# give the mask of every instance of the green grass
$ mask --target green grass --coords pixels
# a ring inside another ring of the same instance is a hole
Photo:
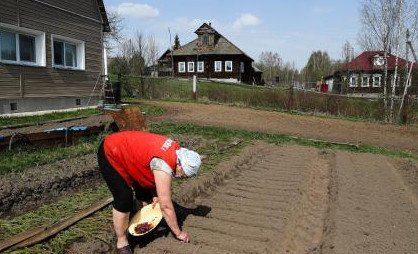
[[[20,172],[29,167],[51,163],[58,160],[70,158],[92,153],[96,151],[99,143],[104,134],[82,139],[73,146],[64,147],[40,148],[32,147],[9,151],[0,152],[0,175],[1,175],[13,172]],[[146,115],[159,115],[165,112],[164,109],[157,107],[143,105],[139,106]]]
[[[61,147],[45,148],[41,149],[37,148],[25,148],[17,150],[7,151],[0,153],[0,175],[1,175],[13,172],[20,172],[29,167],[51,163],[60,160],[84,155],[92,153],[96,151],[102,136],[98,135],[82,139],[82,141],[73,146],[65,147]]]
[[[12,116],[4,117],[0,117],[0,127],[18,125],[37,124],[49,121],[66,119],[71,118],[88,116],[101,113],[101,111],[97,109],[82,109],[77,111],[65,112],[57,112],[40,115],[28,116],[16,117]]]
[[[69,217],[81,210],[88,207],[98,201],[111,196],[106,186],[103,185],[96,189],[85,190],[84,192],[65,197],[58,201],[51,204],[44,205],[38,209],[27,213],[21,216],[8,220],[0,220],[0,239],[4,239],[12,235],[17,234],[26,230],[40,226],[48,226],[60,221],[61,219]],[[64,253],[65,248],[72,242],[81,239],[89,240],[99,237],[103,233],[103,229],[108,230],[112,224],[111,213],[111,209],[108,205],[108,207],[81,221],[66,230],[62,231],[50,240],[44,243],[38,244],[31,247],[14,251],[7,251],[4,253],[23,253],[27,254],[38,253]]]
[[[287,89],[276,87],[271,88],[234,84],[228,84],[203,80],[199,80],[197,84],[197,100],[201,102],[220,103],[224,103],[248,107],[252,107],[265,108],[277,110],[288,110],[289,93]],[[291,110],[316,114],[321,114],[332,115],[337,117],[367,121],[376,121],[380,122],[384,121],[383,104],[382,100],[374,100],[365,98],[345,97],[334,95],[295,90],[293,97],[293,105]],[[172,79],[141,78],[145,82],[141,83],[139,78],[130,77],[126,80],[126,84],[122,83],[122,88],[127,87],[136,93],[125,93],[125,95],[130,95],[134,94],[141,99],[158,99],[174,101],[193,101],[192,88],[192,80]],[[418,103],[414,102],[410,105],[408,117],[408,124],[416,124],[418,120]]]

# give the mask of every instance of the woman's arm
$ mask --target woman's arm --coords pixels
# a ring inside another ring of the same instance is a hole
[[[171,184],[172,180],[171,176],[164,172],[160,170],[154,170],[153,172],[154,174],[156,189],[158,197],[158,201],[164,217],[168,225],[175,236],[180,240],[184,242],[189,242],[189,237],[187,233],[181,230],[178,224],[176,215],[171,197],[172,193],[171,188]]]

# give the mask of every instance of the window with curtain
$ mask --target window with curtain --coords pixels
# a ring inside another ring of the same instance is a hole
[[[20,27],[9,24],[0,23],[0,62],[4,64],[26,65],[35,66],[46,66],[46,55],[45,34],[44,32],[22,27]]]
[[[11,32],[4,31],[0,31],[0,58],[1,60],[17,62],[17,63],[22,62],[27,62],[36,63],[36,49],[35,45],[36,45],[34,36],[25,35]]]
[[[79,65],[80,59],[84,53],[83,50],[84,50],[81,43],[75,43],[64,41],[54,38],[53,43],[53,62],[55,67],[82,69]],[[80,51],[82,54],[80,57],[79,53]]]

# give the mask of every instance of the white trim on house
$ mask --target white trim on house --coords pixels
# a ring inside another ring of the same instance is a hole
[[[357,87],[358,85],[358,75],[356,74],[352,74],[350,77],[349,83],[349,87]]]
[[[4,23],[0,23],[0,31],[11,33],[15,35],[15,40],[16,46],[15,44],[16,55],[15,60],[2,59],[1,54],[1,40],[0,43],[0,63],[22,65],[37,66],[46,67],[46,55],[45,36],[45,32],[40,31],[27,28],[20,27]],[[24,36],[34,37],[34,61],[27,61],[21,60],[20,51],[20,41],[19,39],[21,35]]]
[[[232,72],[233,70],[233,65],[232,61],[225,61],[225,72]]]
[[[85,45],[84,41],[78,40],[60,35],[52,34],[51,37],[51,41],[52,67],[62,69],[81,70],[85,70]],[[55,59],[54,42],[59,42],[63,43],[63,60],[62,58],[63,63],[61,64],[57,64],[55,63]],[[67,64],[66,53],[65,47],[74,46],[76,47],[75,58],[76,58],[74,64],[71,65]]]
[[[374,74],[372,78],[372,87],[381,87],[381,83],[382,75],[380,74]]]
[[[363,74],[361,77],[361,87],[369,87],[370,85],[370,75],[368,74]]]
[[[185,73],[186,71],[186,69],[185,62],[178,62],[178,72],[181,73]]]
[[[197,66],[197,72],[203,73],[204,71],[204,61],[198,61]]]
[[[195,72],[194,69],[194,64],[196,63],[192,62],[187,62],[187,66],[188,72]]]
[[[222,72],[222,61],[215,61],[214,64],[214,71],[217,72]]]

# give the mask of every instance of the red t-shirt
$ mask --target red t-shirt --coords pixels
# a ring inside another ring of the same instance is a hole
[[[150,167],[150,162],[155,156],[165,161],[174,171],[176,167],[177,158],[176,151],[181,148],[176,142],[164,136],[152,133],[141,131],[124,131],[109,135],[104,142],[104,152],[109,162],[125,180],[129,186],[132,186],[133,182],[136,182],[144,188],[155,189],[155,182],[153,173]]]

